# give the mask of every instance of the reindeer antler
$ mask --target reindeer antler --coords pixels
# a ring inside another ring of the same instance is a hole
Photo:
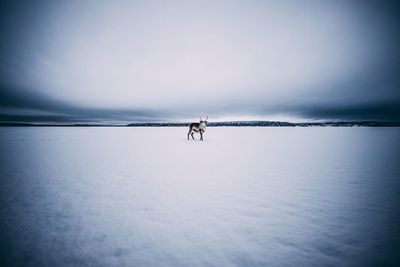
[[[206,122],[208,119],[208,115],[205,120]]]

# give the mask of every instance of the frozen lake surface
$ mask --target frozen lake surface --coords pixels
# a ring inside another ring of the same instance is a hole
[[[400,266],[400,165],[400,128],[208,128],[203,141],[186,141],[187,128],[31,128],[0,128],[1,167],[0,172],[0,256],[0,266],[219,266]]]

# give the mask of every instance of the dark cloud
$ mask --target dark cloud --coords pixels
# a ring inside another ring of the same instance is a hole
[[[361,105],[349,105],[341,106],[343,105],[317,106],[304,106],[293,109],[293,114],[300,114],[305,117],[310,118],[316,119],[335,120],[367,120],[390,121],[400,121],[400,102],[394,101],[388,101],[390,102],[378,103],[367,104]]]
[[[22,91],[17,89],[13,90],[2,86],[0,89],[0,121],[7,122],[13,121],[14,122],[101,122],[105,120],[122,121],[127,121],[134,120],[138,121],[145,120],[152,120],[166,116],[165,112],[150,110],[120,109],[95,108],[76,106],[35,93],[33,93],[29,90]]]
[[[11,89],[11,88],[5,85],[0,85],[0,108],[6,108],[29,109],[34,109],[47,111],[52,110],[57,110],[61,111],[65,108],[69,108],[66,105],[57,101],[41,95],[36,93],[32,93],[32,91],[28,89],[15,88]]]

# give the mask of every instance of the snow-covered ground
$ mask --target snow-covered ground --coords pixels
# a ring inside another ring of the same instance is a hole
[[[186,140],[187,128],[27,128],[0,128],[1,167],[0,172],[0,254],[1,266],[199,266],[361,266],[390,264],[399,265],[400,231],[399,197],[400,193],[400,168],[398,162],[400,151],[400,128],[207,128],[204,142]]]

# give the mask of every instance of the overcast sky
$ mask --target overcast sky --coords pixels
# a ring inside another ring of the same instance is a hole
[[[2,1],[0,8],[0,121],[64,121],[129,120],[184,120],[207,115],[211,118],[283,118],[290,120],[400,120],[400,29],[400,8],[394,3],[378,1],[94,1]]]

